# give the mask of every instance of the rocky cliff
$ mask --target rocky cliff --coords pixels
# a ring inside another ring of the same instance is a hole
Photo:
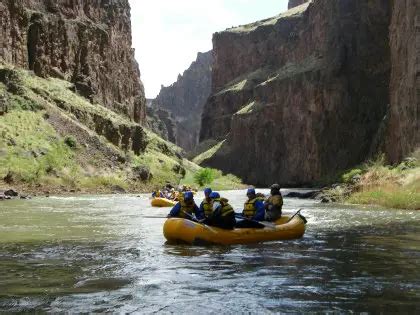
[[[308,0],[289,0],[288,5],[288,9],[291,9],[304,3],[310,1]]]
[[[389,126],[387,135],[386,148],[390,161],[395,163],[420,146],[420,81],[419,77],[420,69],[420,31],[419,27],[420,11],[420,2],[416,0],[407,0],[403,1],[394,1],[392,21],[390,29],[390,39],[392,68],[390,86],[390,99]]]
[[[157,113],[163,122],[164,121],[168,131],[168,140],[173,141],[179,146],[188,151],[192,150],[198,143],[202,111],[205,104],[211,91],[211,69],[213,61],[212,52],[211,51],[204,53],[198,53],[197,58],[183,74],[179,76],[177,81],[169,87],[162,87],[161,91],[154,101],[152,107],[160,109]],[[174,120],[169,119],[168,111]]]
[[[127,0],[0,0],[0,61],[32,70],[40,77],[52,76],[68,80],[74,84],[73,89],[93,102],[99,102],[116,112],[124,114],[136,122],[143,123],[145,119],[145,99],[138,66],[134,58],[134,52],[131,46],[130,6]]]
[[[283,185],[302,185],[333,176],[339,171],[355,165],[367,158],[389,105],[389,74],[390,70],[389,41],[390,2],[386,0],[363,0],[345,1],[316,0],[296,7],[273,18],[217,33],[213,36],[214,56],[212,94],[204,109],[200,140],[215,139],[221,141],[213,155],[204,161],[204,165],[209,165],[240,176],[247,182],[263,186],[277,181]]]

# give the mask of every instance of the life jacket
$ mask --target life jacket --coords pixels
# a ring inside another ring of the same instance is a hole
[[[205,198],[202,203],[204,211],[205,216],[207,217],[211,216],[211,215],[213,211],[213,202],[210,198],[210,201],[207,200],[207,198]]]
[[[271,205],[279,207],[281,210],[281,208],[283,205],[283,199],[281,195],[272,195],[267,199],[267,203]]]
[[[253,199],[246,201],[244,205],[243,215],[247,218],[251,218],[255,216],[257,210],[255,206],[255,202],[258,200],[262,201],[265,200],[261,197],[257,197]]]
[[[180,201],[181,207],[179,214],[179,217],[182,218],[190,219],[194,212],[194,208],[195,204],[193,200],[191,203],[187,203],[183,200]],[[187,213],[190,215],[191,216],[188,216]]]
[[[228,215],[234,213],[234,209],[232,207],[228,202],[228,199],[224,198],[216,198],[212,201],[214,202],[218,202],[220,203],[222,207],[221,212],[221,216],[223,217]]]

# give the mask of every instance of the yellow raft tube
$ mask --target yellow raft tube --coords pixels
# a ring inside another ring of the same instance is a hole
[[[205,225],[185,219],[179,218],[171,218],[166,220],[163,229],[164,236],[170,242],[181,243],[185,243],[193,245],[210,244],[228,245],[237,244],[245,244],[262,242],[280,240],[300,239],[304,234],[306,221],[302,215],[298,214],[292,217],[284,216],[272,224],[267,223],[266,227],[261,229],[249,228],[245,228],[229,230],[222,229]]]
[[[175,204],[176,206],[177,201],[175,201],[165,198],[153,198],[151,201],[151,206],[154,207],[173,207]]]

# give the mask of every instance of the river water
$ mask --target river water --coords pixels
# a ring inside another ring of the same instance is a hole
[[[306,234],[302,239],[251,245],[200,247],[166,244],[162,232],[163,219],[145,218],[149,216],[167,215],[168,209],[152,209],[147,195],[134,196],[89,196],[38,198],[27,201],[16,200],[0,203],[0,311],[96,312],[175,313],[259,313],[335,311],[420,313],[420,212],[328,205],[308,200],[285,199],[285,213],[301,207],[308,221]],[[243,190],[223,193],[236,208],[240,208],[245,198]]]

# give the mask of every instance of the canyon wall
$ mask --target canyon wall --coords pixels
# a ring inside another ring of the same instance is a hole
[[[291,9],[304,3],[310,0],[289,0],[288,5],[288,9]]]
[[[0,0],[0,61],[20,67],[32,70],[39,76],[45,77],[52,76],[68,80],[74,84],[74,90],[94,102],[99,102],[116,112],[126,115],[136,122],[145,123],[145,101],[143,85],[140,80],[140,73],[135,59],[131,39],[130,9],[128,0]]]
[[[420,70],[420,1],[416,0],[403,0],[399,1],[395,0],[393,3],[393,12],[390,33],[391,58],[392,66],[390,86],[390,99],[389,122],[386,143],[386,151],[391,162],[396,163],[420,146],[420,80],[419,76]]]
[[[183,74],[179,76],[177,81],[168,87],[162,87],[161,91],[152,104],[153,108],[162,109],[156,113],[166,125],[169,137],[168,140],[172,141],[184,149],[188,151],[192,150],[198,143],[202,111],[205,104],[211,91],[211,71],[213,60],[211,51],[204,53],[198,53],[197,58]],[[168,119],[168,111],[173,119]]]
[[[296,7],[273,18],[216,33],[213,38],[214,56],[212,94],[204,108],[200,140],[216,139],[223,142],[215,153],[202,163],[240,176],[248,183],[265,186],[274,182],[291,186],[312,183],[335,176],[338,171],[346,169],[364,161],[372,150],[389,103],[389,87],[390,67],[389,44],[390,2],[386,0],[336,0],[316,0]]]

